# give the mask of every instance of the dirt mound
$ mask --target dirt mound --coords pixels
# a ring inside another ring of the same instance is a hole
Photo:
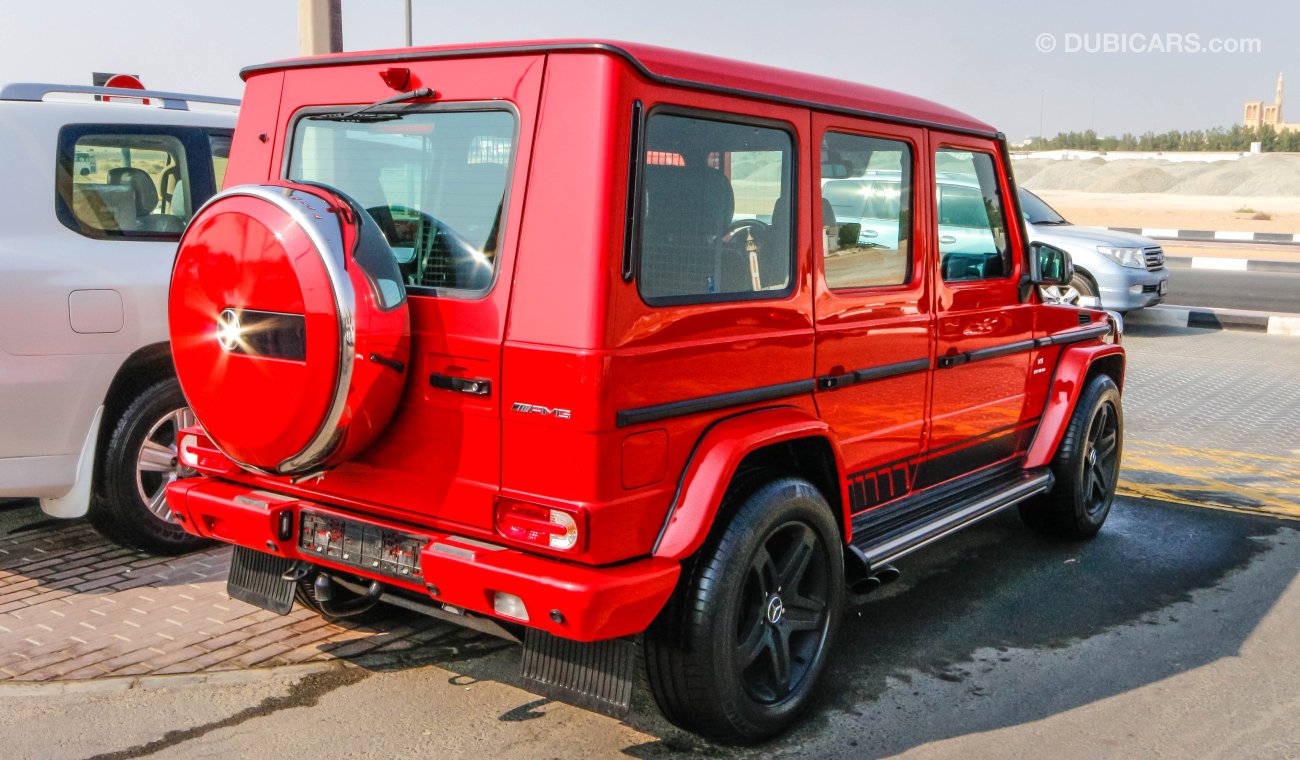
[[[1024,184],[1031,190],[1083,190],[1094,181],[1092,177],[1098,166],[1076,161],[1065,161],[1043,160],[1041,168]],[[1016,174],[1020,176],[1019,165],[1029,163],[1023,160],[1017,165]]]
[[[1099,168],[1096,181],[1087,187],[1088,192],[1116,192],[1139,193],[1166,192],[1180,181],[1162,167],[1148,166],[1136,168],[1112,166]]]
[[[1084,160],[1020,159],[1013,162],[1017,180],[1030,190],[1123,193],[1165,193],[1187,195],[1242,197],[1259,197],[1300,196],[1300,154],[1263,154],[1249,156],[1233,161],[1199,162],[1176,162],[1158,159],[1106,160],[1099,158]]]

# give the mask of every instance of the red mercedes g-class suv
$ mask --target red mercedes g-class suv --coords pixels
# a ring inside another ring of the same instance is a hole
[[[231,595],[285,613],[296,600],[332,618],[363,613],[381,600],[524,642],[524,680],[537,689],[611,712],[626,708],[638,656],[658,705],[672,721],[718,740],[756,741],[783,730],[814,694],[845,605],[896,574],[891,561],[1012,505],[1032,528],[1079,540],[1097,532],[1112,502],[1121,450],[1123,355],[1117,322],[1105,313],[1045,302],[1042,288],[1070,281],[1069,255],[1027,242],[1003,136],[978,120],[926,101],[862,85],[641,45],[565,40],[348,54],[251,66],[224,189],[186,229],[174,266],[169,312],[173,352],[184,393],[201,424],[180,437],[179,460],[204,476],[172,483],[167,502],[189,532],[234,544]],[[857,201],[822,197],[826,182],[871,177]]]

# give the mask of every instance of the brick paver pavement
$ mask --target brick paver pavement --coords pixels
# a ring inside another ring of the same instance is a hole
[[[1245,332],[1169,328],[1133,323],[1127,336],[1128,368],[1124,396],[1126,434],[1120,488],[1129,495],[1263,511],[1300,518],[1300,381],[1300,340]]]
[[[220,546],[179,557],[157,557],[121,548],[103,539],[83,522],[42,521],[0,536],[0,680],[27,681],[188,673],[281,665],[411,650],[436,639],[462,635],[459,628],[396,610],[372,626],[330,624],[300,605],[284,617],[229,598],[225,591],[231,548]]]

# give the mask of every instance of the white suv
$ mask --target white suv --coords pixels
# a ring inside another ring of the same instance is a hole
[[[166,301],[175,246],[192,212],[221,187],[239,101],[163,92],[42,84],[11,84],[0,87],[0,162],[7,180],[1,196],[7,222],[0,232],[0,496],[40,497],[43,510],[56,517],[88,517],[99,530],[120,543],[158,552],[180,552],[195,547],[195,539],[177,526],[163,498],[166,483],[187,473],[177,466],[175,432],[193,421],[174,375],[167,330]]]

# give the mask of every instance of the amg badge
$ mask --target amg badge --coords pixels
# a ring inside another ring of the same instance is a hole
[[[552,416],[558,419],[571,419],[571,411],[567,409],[551,408],[541,406],[517,402],[512,404],[512,410],[516,412],[531,413],[547,416]]]

